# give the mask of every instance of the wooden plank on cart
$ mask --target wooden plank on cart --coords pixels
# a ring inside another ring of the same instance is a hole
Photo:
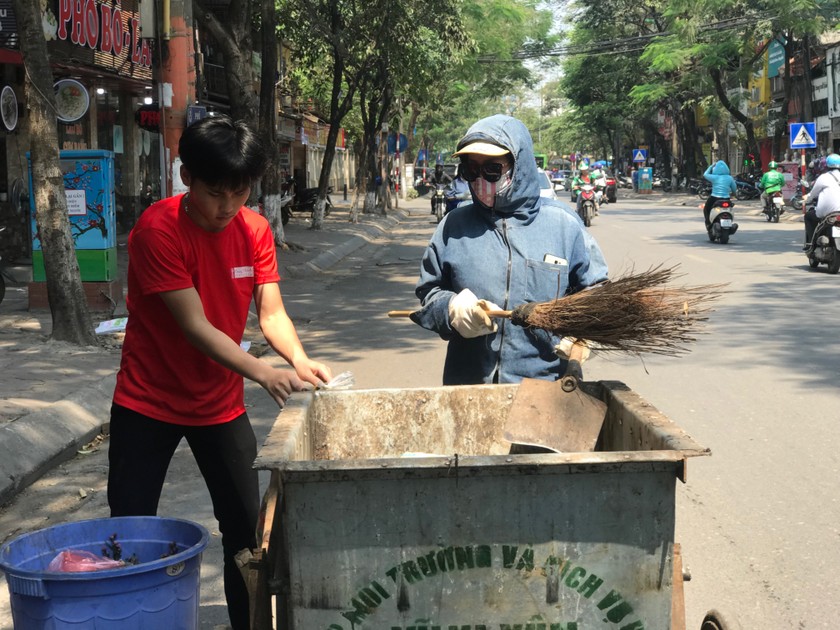
[[[686,630],[683,567],[681,553],[681,545],[678,543],[673,543],[673,573],[672,596],[671,630]]]
[[[250,605],[251,630],[269,630],[273,629],[271,598],[269,583],[273,563],[270,558],[269,545],[279,498],[279,471],[275,470],[271,474],[270,482],[263,499],[258,520],[257,535],[257,543],[258,547],[250,564],[246,581],[249,593]]]

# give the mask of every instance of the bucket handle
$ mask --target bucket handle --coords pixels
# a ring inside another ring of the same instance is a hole
[[[39,597],[47,599],[48,595],[42,579],[18,576],[7,574],[7,584],[12,593],[28,596]]]

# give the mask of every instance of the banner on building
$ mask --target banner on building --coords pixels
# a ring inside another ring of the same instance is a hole
[[[840,118],[840,45],[826,50],[827,89],[828,87],[828,114],[829,118]]]

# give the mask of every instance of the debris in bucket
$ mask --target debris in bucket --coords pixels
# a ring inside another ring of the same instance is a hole
[[[121,544],[117,540],[117,533],[113,533],[108,539],[102,549],[102,555],[106,558],[111,558],[118,561],[122,561],[123,550]],[[133,554],[123,562],[127,564],[139,564],[139,561],[135,554]]]
[[[97,556],[90,552],[82,550],[63,550],[48,564],[47,571],[54,572],[88,572],[118,568],[125,566],[125,562],[104,557]]]
[[[160,556],[161,559],[168,557],[173,556],[179,553],[178,544],[174,541],[169,543],[168,551]]]

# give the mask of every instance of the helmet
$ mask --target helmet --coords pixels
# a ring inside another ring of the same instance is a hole
[[[826,159],[826,168],[833,169],[840,168],[840,155],[835,153],[831,153],[833,154],[828,155]]]
[[[778,166],[778,164],[774,161],[771,160],[767,165],[769,169],[773,170],[777,168]]]
[[[580,165],[580,170],[583,171],[587,170],[589,169],[589,165],[585,162]]]

